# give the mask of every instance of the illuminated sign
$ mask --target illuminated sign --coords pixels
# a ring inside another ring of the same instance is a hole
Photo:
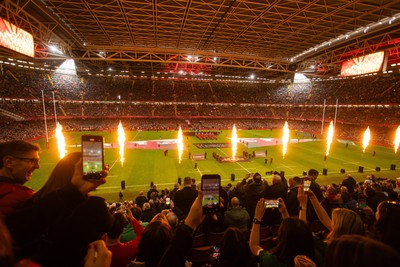
[[[33,36],[29,33],[21,29],[15,25],[7,21],[0,17],[0,46],[8,48],[12,50],[31,57],[34,57],[34,45]]]
[[[342,63],[341,74],[341,76],[350,76],[363,74],[368,73],[377,72],[381,70],[384,57],[384,52],[379,52],[371,54],[370,54],[360,57],[347,60]]]

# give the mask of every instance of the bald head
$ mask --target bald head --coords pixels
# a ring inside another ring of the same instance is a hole
[[[237,197],[233,197],[231,200],[231,205],[234,207],[238,207],[240,205],[240,201]]]
[[[272,183],[275,184],[281,183],[281,176],[277,175],[274,175],[272,178]]]

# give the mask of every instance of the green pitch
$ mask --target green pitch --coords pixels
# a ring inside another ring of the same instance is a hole
[[[246,174],[258,172],[270,183],[271,175],[265,173],[272,171],[284,171],[287,178],[295,176],[302,176],[302,172],[312,168],[317,169],[320,173],[318,181],[321,185],[333,183],[340,183],[347,174],[351,174],[357,181],[363,181],[367,175],[373,174],[378,177],[393,178],[400,177],[400,154],[394,154],[394,149],[377,146],[369,146],[364,154],[360,143],[351,144],[346,147],[346,142],[333,141],[329,156],[324,160],[326,145],[324,140],[311,140],[306,134],[291,132],[292,143],[288,147],[286,157],[282,157],[281,131],[261,130],[238,130],[238,138],[242,140],[238,145],[237,156],[242,156],[243,151],[263,153],[267,150],[267,163],[264,157],[257,157],[247,162],[231,162],[219,163],[212,156],[213,152],[225,157],[232,157],[232,148],[217,148],[201,149],[196,147],[194,143],[230,143],[231,131],[222,131],[217,140],[200,140],[193,136],[184,136],[185,143],[181,163],[178,162],[178,151],[175,145],[166,146],[164,140],[177,139],[177,131],[136,131],[126,132],[126,142],[137,142],[136,147],[131,144],[125,150],[125,162],[121,165],[117,140],[117,130],[113,132],[78,132],[64,133],[66,140],[68,152],[80,151],[80,135],[85,134],[95,134],[104,136],[106,145],[105,152],[105,163],[110,165],[110,172],[106,183],[93,193],[102,196],[111,201],[118,200],[118,196],[121,186],[121,181],[125,181],[126,187],[123,191],[125,199],[134,199],[140,190],[148,191],[151,180],[157,185],[159,190],[169,187],[171,190],[179,177],[183,178],[187,176],[194,178],[199,182],[202,174],[220,174],[222,178],[222,184],[235,183],[242,180]],[[40,169],[35,171],[32,180],[26,184],[36,190],[42,186],[59,159],[55,138],[50,138],[48,149],[44,139],[36,141],[42,147]],[[267,146],[255,146],[245,138],[268,138],[275,141]],[[192,155],[207,153],[207,159],[196,161],[189,159],[189,150]],[[141,146],[141,142],[145,142],[153,139],[152,143],[157,145],[151,149]],[[358,173],[359,166],[364,167],[364,173]],[[322,175],[323,168],[328,170],[328,175]],[[396,165],[396,170],[389,170],[392,164]],[[231,182],[232,173],[235,177],[235,182]],[[375,167],[381,167],[381,172],[376,171]],[[341,168],[345,170],[345,174],[340,173]],[[166,156],[165,149],[169,149]]]

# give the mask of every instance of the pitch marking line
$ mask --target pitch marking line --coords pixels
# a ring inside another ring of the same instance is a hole
[[[109,186],[107,187],[101,186],[95,189],[97,190],[116,189],[120,189],[120,186]],[[143,187],[147,187],[150,185],[146,184],[144,185],[132,185],[126,186],[126,188],[130,188]],[[175,185],[175,183],[156,183],[157,186]],[[230,179],[222,179],[220,180],[225,182],[228,181],[229,183]]]
[[[257,168],[248,168],[246,169],[251,170],[255,169]],[[243,170],[241,169],[234,169],[235,171],[239,170]]]
[[[111,165],[109,169],[111,172],[111,170],[115,165],[118,160],[117,158],[112,165],[112,167]]]
[[[135,136],[130,140],[133,141],[134,141],[138,135],[139,133],[138,131]]]
[[[294,166],[289,166],[282,164],[278,166],[278,168],[282,167],[287,168],[291,170],[295,170],[291,167],[296,167]]]

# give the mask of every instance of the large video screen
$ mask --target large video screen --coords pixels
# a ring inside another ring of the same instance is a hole
[[[381,70],[382,68],[384,57],[384,52],[379,52],[371,54],[370,54],[363,56],[344,61],[342,64],[341,71],[341,76],[351,76],[369,73],[377,72]]]
[[[8,48],[12,50],[31,57],[34,57],[34,45],[33,36],[29,33],[25,31],[13,24],[2,18],[0,18],[0,46]]]

